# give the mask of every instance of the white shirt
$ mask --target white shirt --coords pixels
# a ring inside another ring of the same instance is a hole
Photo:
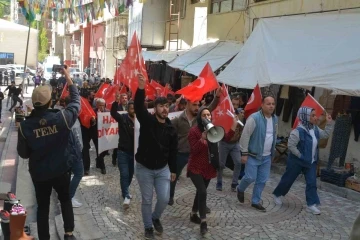
[[[315,160],[315,156],[316,150],[318,143],[317,139],[315,135],[314,129],[311,129],[309,132],[312,137],[313,146],[312,147],[312,164]]]
[[[273,137],[274,131],[273,126],[273,122],[272,117],[268,118],[266,116],[267,123],[266,134],[265,141],[264,145],[263,156],[267,156],[271,155],[272,151]]]

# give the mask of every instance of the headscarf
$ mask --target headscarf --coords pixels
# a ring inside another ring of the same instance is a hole
[[[204,106],[205,107],[201,107],[198,112],[196,120],[197,120],[197,125],[201,132],[204,132],[205,130],[205,126],[203,125],[202,116],[201,118],[202,112],[205,110],[209,110],[210,112],[209,108],[208,108]]]
[[[314,128],[314,126],[311,122],[310,124],[310,119],[311,113],[314,109],[307,107],[300,107],[298,111],[298,115],[297,115],[302,124],[308,131]]]

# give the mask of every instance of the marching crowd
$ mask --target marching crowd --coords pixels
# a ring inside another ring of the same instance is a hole
[[[244,120],[244,109],[246,100],[242,94],[232,94],[230,98],[236,112],[231,128],[219,142],[209,141],[206,124],[212,120],[212,112],[218,105],[221,92],[220,88],[212,95],[208,95],[201,101],[187,101],[181,98],[177,99],[171,96],[157,97],[153,102],[146,99],[146,81],[144,75],[138,74],[138,87],[133,97],[129,94],[117,92],[110,109],[107,109],[105,99],[94,97],[102,82],[111,83],[107,78],[96,84],[89,85],[88,81],[83,81],[80,86],[76,79],[72,80],[67,69],[62,69],[63,76],[52,88],[47,85],[36,87],[32,94],[33,108],[29,117],[20,124],[17,151],[22,158],[29,158],[29,170],[35,189],[38,206],[37,215],[39,240],[50,239],[48,218],[51,191],[52,187],[57,191],[62,211],[66,239],[76,239],[73,234],[74,226],[73,207],[82,207],[74,196],[83,175],[90,175],[90,141],[92,140],[96,149],[96,166],[102,174],[106,174],[104,159],[108,152],[99,152],[96,119],[90,118],[90,127],[86,127],[78,119],[80,108],[80,96],[88,101],[95,113],[109,111],[112,117],[118,122],[119,134],[118,148],[112,151],[112,164],[119,167],[121,192],[124,209],[130,208],[131,197],[129,189],[135,174],[142,195],[141,209],[146,239],[154,239],[154,230],[159,233],[164,232],[161,217],[167,206],[173,206],[177,180],[187,164],[186,176],[190,178],[196,190],[189,220],[199,225],[201,235],[208,233],[206,215],[212,211],[207,205],[207,189],[212,178],[217,178],[216,190],[223,191],[222,173],[229,155],[234,163],[234,169],[231,184],[231,190],[237,193],[238,202],[244,203],[244,191],[254,182],[251,205],[256,211],[267,212],[262,205],[261,196],[270,174],[271,161],[275,154],[278,120],[274,114],[275,106],[275,99],[272,95],[263,96],[260,110]],[[315,110],[307,107],[300,107],[298,114],[301,124],[291,132],[288,142],[289,156],[287,169],[273,193],[275,203],[280,205],[299,174],[303,173],[306,180],[306,192],[307,211],[313,214],[320,214],[320,203],[316,186],[316,170],[318,155],[318,143],[320,139],[329,137],[333,127],[331,116],[327,115],[327,124],[325,130],[318,129]],[[138,149],[134,149],[134,132],[135,116],[140,124],[140,131]],[[60,96],[66,84],[70,95],[63,100]],[[171,120],[167,116],[172,111],[182,111],[180,115]],[[156,194],[155,208],[152,207],[154,189]],[[153,115],[147,111],[150,107],[155,109]],[[245,126],[240,125],[239,120],[246,121]],[[122,114],[118,111],[127,111]]]

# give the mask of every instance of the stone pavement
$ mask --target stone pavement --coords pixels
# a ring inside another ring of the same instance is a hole
[[[216,191],[215,186],[216,181],[212,180],[209,186],[207,204],[212,212],[207,217],[209,232],[204,239],[344,239],[348,239],[353,222],[360,211],[360,204],[333,194],[319,190],[322,214],[318,217],[307,212],[304,193],[305,189],[303,182],[298,180],[294,185],[289,193],[283,200],[283,206],[277,206],[273,202],[271,193],[279,181],[281,176],[273,173],[263,193],[263,205],[267,208],[267,213],[260,213],[250,207],[250,202],[252,187],[247,190],[245,198],[246,203],[241,205],[236,198],[236,194],[230,191],[231,171],[225,170],[224,188],[222,192]],[[80,200],[86,203],[87,218],[96,229],[97,234],[103,234],[103,238],[87,236],[82,238],[83,232],[87,231],[81,227],[77,229],[77,235],[82,239],[143,239],[143,227],[141,215],[141,196],[135,176],[131,188],[132,200],[130,210],[123,210],[120,197],[119,174],[118,168],[111,165],[111,156],[106,156],[107,175],[102,175],[98,169],[94,169],[94,161],[92,165],[90,176],[84,176],[77,194],[81,193]],[[157,235],[157,239],[201,239],[199,232],[199,225],[194,224],[189,221],[189,215],[195,194],[195,189],[192,183],[185,175],[185,170],[177,186],[174,205],[167,207],[161,219],[165,230],[162,236]],[[94,160],[94,149],[91,154]]]

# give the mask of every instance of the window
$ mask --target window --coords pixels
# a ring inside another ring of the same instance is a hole
[[[212,0],[211,9],[211,13],[227,12],[235,10],[245,10],[247,2],[247,0]]]
[[[186,8],[186,0],[171,0],[170,3],[171,5],[172,3],[171,10],[172,14],[177,14],[179,11],[179,6],[180,8],[180,16],[181,18],[185,18]],[[170,19],[176,20],[178,16],[174,15],[170,17],[172,18]],[[180,7],[179,5],[180,3]]]

